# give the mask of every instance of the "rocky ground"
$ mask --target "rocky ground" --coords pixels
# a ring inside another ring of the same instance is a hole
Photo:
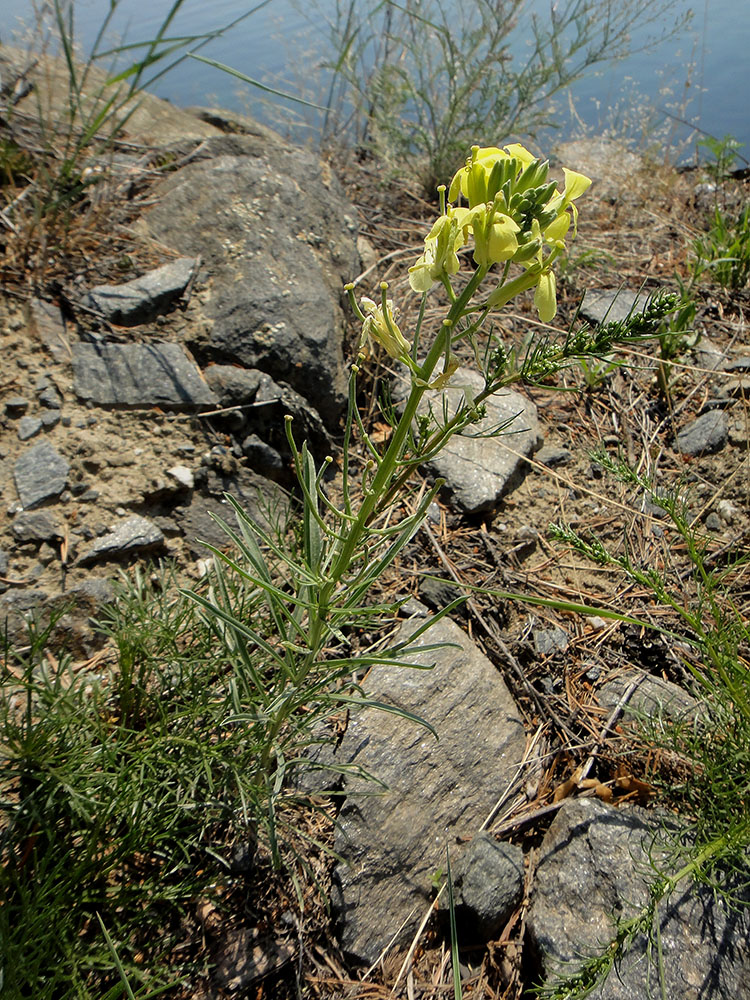
[[[41,278],[38,252],[21,255],[8,228],[4,231],[0,341],[4,362],[0,449],[4,473],[0,514],[0,607],[11,641],[23,644],[26,619],[66,607],[57,629],[81,663],[97,655],[103,641],[89,627],[118,573],[153,559],[173,559],[187,581],[206,572],[204,541],[225,544],[210,514],[226,515],[226,491],[254,509],[290,482],[283,414],[319,453],[336,452],[345,388],[345,360],[354,332],[341,297],[344,282],[356,279],[365,293],[386,277],[407,321],[416,307],[403,278],[435,210],[418,193],[381,187],[367,163],[330,165],[256,125],[212,111],[180,112],[149,100],[132,126],[131,148],[102,164],[86,212],[101,240],[98,250],[71,228],[68,256],[51,257]],[[308,987],[325,996],[354,989],[355,970],[380,962],[379,981],[421,996],[438,996],[448,981],[435,921],[410,956],[406,949],[431,906],[432,875],[442,866],[446,836],[455,850],[456,880],[466,931],[465,989],[475,996],[516,996],[529,978],[596,945],[609,932],[611,915],[639,902],[648,890],[638,866],[653,828],[656,773],[613,711],[693,710],[678,656],[664,643],[591,614],[568,615],[479,596],[441,629],[459,648],[419,680],[373,670],[369,689],[441,724],[440,752],[395,720],[353,719],[338,752],[377,771],[391,788],[386,797],[345,800],[335,846],[348,863],[334,871],[335,939],[303,956]],[[645,565],[683,567],[684,557],[658,510],[635,491],[604,478],[590,451],[601,446],[668,485],[688,484],[692,516],[717,560],[745,549],[750,520],[747,289],[731,295],[709,285],[699,292],[696,343],[670,367],[670,395],[657,392],[654,347],[629,352],[627,367],[600,366],[565,378],[571,394],[535,388],[500,402],[517,420],[514,433],[491,442],[461,441],[438,470],[449,486],[386,587],[418,598],[414,615],[444,603],[463,582],[668,619],[623,576],[588,564],[548,537],[548,524],[561,520],[628,550]],[[657,168],[611,144],[588,142],[559,149],[559,161],[593,177],[575,249],[561,278],[561,322],[570,319],[587,288],[583,314],[593,323],[639,303],[638,292],[674,287],[674,273],[686,277],[690,242],[715,196],[696,176]],[[750,981],[745,925],[704,896],[675,900],[663,927],[670,997],[738,997],[737,984]],[[234,939],[215,996],[252,988],[261,972],[288,970],[289,950],[273,950],[287,932],[277,927],[260,948],[255,937]],[[596,997],[646,996],[648,966],[639,943],[626,967]],[[529,305],[502,319],[504,337],[517,341],[535,322]],[[383,435],[375,406],[363,399],[364,417]],[[369,373],[373,392],[390,373],[374,365]],[[739,179],[721,197],[746,197]]]

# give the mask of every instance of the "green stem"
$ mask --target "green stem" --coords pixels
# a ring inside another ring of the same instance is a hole
[[[480,267],[474,273],[461,294],[453,301],[447,319],[443,324],[423,364],[413,376],[411,390],[402,415],[356,516],[339,542],[326,581],[320,588],[317,607],[310,612],[308,647],[310,651],[301,664],[295,682],[300,683],[306,676],[316,661],[328,631],[326,623],[331,599],[341,579],[348,569],[373,517],[378,514],[384,497],[389,497],[394,474],[407,442],[409,432],[428,384],[438,362],[452,338],[454,328],[463,315],[471,299],[487,273],[487,267]]]

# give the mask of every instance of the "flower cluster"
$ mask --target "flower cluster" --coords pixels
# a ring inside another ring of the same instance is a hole
[[[449,206],[445,206],[445,191],[441,190],[441,213],[425,240],[425,251],[410,269],[410,285],[416,291],[426,293],[436,281],[446,285],[459,268],[458,251],[473,239],[473,255],[476,266],[488,271],[493,264],[515,262],[524,269],[519,276],[507,281],[507,266],[500,282],[484,304],[490,308],[500,308],[521,291],[535,287],[535,304],[542,322],[550,322],[556,314],[556,287],[552,265],[557,256],[565,250],[565,239],[572,222],[575,231],[577,212],[574,202],[591,184],[590,178],[564,168],[565,184],[562,192],[548,179],[549,163],[536,158],[520,144],[512,144],[503,148],[474,146],[466,165],[455,174],[448,192]]]

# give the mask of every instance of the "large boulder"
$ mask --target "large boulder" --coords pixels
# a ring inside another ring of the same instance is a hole
[[[284,380],[313,403],[326,420],[333,421],[344,407],[346,382],[343,369],[343,335],[342,286],[357,274],[356,215],[330,168],[310,152],[254,135],[228,135],[206,140],[188,163],[158,183],[153,192],[153,205],[144,222],[151,235],[184,253],[202,257],[208,282],[202,309],[209,326],[208,351],[214,359],[238,362]]]
[[[363,685],[369,698],[413,713],[433,726],[438,738],[409,719],[371,707],[352,716],[337,757],[342,763],[362,768],[385,784],[386,790],[348,775],[344,784],[348,797],[340,813],[334,849],[344,861],[336,867],[333,903],[341,924],[341,942],[344,950],[370,963],[392,939],[402,942],[412,934],[430,904],[434,873],[445,866],[446,846],[476,834],[516,771],[525,749],[524,729],[516,706],[498,671],[457,625],[443,618],[414,642],[420,649],[407,657],[418,669],[392,665],[374,666]],[[407,622],[399,638],[404,641],[415,627]],[[444,644],[440,649],[420,648],[433,643]]]
[[[573,973],[587,958],[604,953],[617,932],[617,922],[636,916],[649,901],[649,887],[668,864],[668,857],[657,836],[660,820],[638,807],[615,809],[593,798],[566,801],[542,842],[527,925],[545,978]],[[589,994],[593,1000],[636,1000],[662,994],[674,1000],[731,1000],[748,994],[746,984],[750,982],[750,959],[748,910],[730,911],[710,889],[695,887],[687,878],[670,897],[660,901],[657,912],[662,969],[654,939],[639,933],[615,970]],[[658,991],[661,975],[667,992]]]

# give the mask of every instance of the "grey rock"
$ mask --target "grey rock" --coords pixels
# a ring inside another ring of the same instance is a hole
[[[151,234],[170,245],[184,247],[206,259],[213,278],[212,296],[200,307],[210,327],[210,348],[214,355],[268,372],[274,379],[287,381],[304,396],[311,399],[327,421],[337,419],[345,404],[346,381],[343,369],[341,289],[358,271],[355,213],[329,167],[313,154],[259,137],[229,135],[204,142],[200,157],[166,177],[154,188],[154,205],[144,220]]]
[[[435,727],[440,741],[416,723],[371,707],[353,714],[338,753],[339,761],[363,768],[388,786],[378,795],[378,786],[347,774],[345,784],[347,798],[339,816],[334,848],[345,861],[336,867],[332,899],[341,927],[342,948],[368,962],[373,962],[395,934],[400,942],[412,935],[431,899],[431,875],[444,865],[446,844],[476,833],[515,770],[525,747],[524,730],[516,707],[497,670],[455,624],[443,618],[414,643],[418,648],[430,643],[456,644],[436,650],[408,653],[408,661],[433,669],[419,670],[384,664],[372,668],[365,683],[366,696],[412,712]],[[406,642],[415,626],[406,622],[398,638]]]
[[[177,519],[192,555],[198,558],[209,556],[205,543],[224,549],[229,543],[228,536],[216,521],[217,517],[229,524],[232,529],[236,528],[235,514],[228,501],[222,497],[224,492],[230,492],[241,504],[244,511],[266,529],[274,527],[273,522],[284,523],[289,511],[289,500],[280,487],[266,479],[244,469],[240,478],[227,477],[220,488],[221,496],[194,496],[189,505],[176,511]]]
[[[22,441],[28,440],[37,435],[43,428],[43,422],[39,417],[29,416],[25,416],[20,419],[18,426],[18,438]]]
[[[89,304],[114,324],[132,326],[150,322],[167,309],[184,291],[193,274],[197,261],[191,258],[181,258],[151,271],[132,281],[119,285],[102,285],[89,290]]]
[[[41,590],[30,588],[10,590],[0,597],[0,629],[7,638],[11,648],[19,648],[27,645],[29,625],[38,615],[38,610],[47,598],[47,593]]]
[[[640,677],[641,681],[623,709],[623,716],[627,719],[645,720],[656,720],[662,717],[682,721],[690,721],[700,716],[701,703],[681,687],[670,681],[635,670],[628,670],[606,681],[597,691],[597,698],[600,704],[609,711],[613,710],[631,683]]]
[[[551,468],[569,464],[572,459],[572,453],[569,449],[562,447],[548,446],[544,446],[534,456],[536,461],[541,464]]]
[[[167,474],[171,477],[182,487],[189,490],[193,489],[195,485],[195,481],[193,473],[189,467],[182,465],[176,465],[167,470]]]
[[[524,878],[524,864],[523,851],[519,846],[498,841],[486,832],[475,837],[460,855],[451,861],[454,899],[460,935],[463,929],[472,937],[477,933],[484,940],[491,940],[506,924],[522,897]],[[445,892],[440,901],[441,908],[448,906]]]
[[[517,392],[507,391],[495,395],[486,401],[486,416],[463,433],[453,437],[439,454],[425,466],[431,475],[446,479],[445,491],[453,504],[466,513],[475,514],[493,510],[500,499],[520,482],[527,466],[525,459],[534,452],[540,437],[536,406]],[[442,419],[443,396],[447,401],[449,414],[454,414],[464,398],[463,385],[476,394],[485,386],[481,376],[473,370],[460,368],[453,377],[454,384],[443,390],[426,392],[421,402],[419,412],[426,413],[432,408],[438,418]],[[403,404],[407,390],[406,381],[399,379],[394,388],[394,402]],[[498,437],[484,438],[475,436],[507,424],[507,428]]]
[[[87,565],[102,559],[115,559],[131,553],[148,551],[161,547],[164,542],[164,536],[161,530],[147,519],[138,515],[133,515],[120,523],[111,531],[96,539],[92,546],[78,558],[77,565]]]
[[[465,595],[461,588],[449,580],[441,580],[429,577],[419,579],[419,594],[426,604],[437,610],[441,610],[453,601]],[[460,612],[463,606],[459,605],[456,610]]]
[[[728,428],[728,438],[731,445],[744,450],[750,449],[750,422],[743,412],[738,415],[730,417]]]
[[[730,379],[722,383],[719,390],[719,395],[728,399],[739,399],[743,400],[750,399],[750,376],[742,375],[739,377]]]
[[[15,463],[14,476],[19,499],[25,509],[32,509],[47,500],[58,496],[65,488],[70,467],[68,462],[62,458],[49,442],[44,441],[22,453]]]
[[[41,414],[40,420],[45,430],[50,430],[59,424],[61,420],[61,415],[60,410],[49,410]]]
[[[211,365],[204,370],[204,376],[208,385],[215,394],[220,407],[240,406],[252,403],[263,380],[270,377],[257,369],[245,369],[230,365],[218,365]]]
[[[62,400],[60,395],[54,386],[45,386],[39,394],[38,399],[41,406],[51,410],[59,410],[62,404]]]
[[[25,413],[29,405],[28,400],[20,396],[13,396],[6,399],[5,404],[4,403],[5,412],[9,417],[14,418],[21,416]]]
[[[252,467],[260,472],[275,473],[283,469],[284,464],[280,454],[274,448],[262,441],[257,434],[251,434],[246,437],[242,443],[242,450]]]
[[[722,410],[710,410],[697,418],[678,433],[676,441],[677,447],[682,454],[694,456],[719,452],[725,445],[728,438],[728,421],[727,414]]]
[[[55,361],[61,364],[69,364],[69,334],[60,307],[50,302],[38,299],[32,299],[29,305],[29,328],[31,335],[39,339],[44,347],[48,351]]]
[[[53,648],[63,648],[77,656],[89,657],[106,643],[107,637],[95,626],[104,607],[114,602],[116,594],[108,578],[90,577],[82,582],[68,588],[65,593],[54,595],[45,602],[41,610],[43,622],[51,616],[54,623],[50,638]]]
[[[656,876],[649,863],[666,864],[664,853],[652,845],[659,824],[652,814],[638,808],[615,809],[594,799],[580,798],[565,802],[542,842],[527,925],[544,977],[549,979],[558,971],[571,973],[588,956],[600,954],[616,932],[615,919],[633,917],[649,901],[648,885]],[[666,996],[678,1000],[736,1000],[740,984],[750,983],[749,910],[731,911],[715,899],[710,889],[696,888],[687,881],[679,885],[670,899],[661,902],[658,913]],[[606,981],[589,995],[595,1000],[641,1000],[658,992],[659,975],[655,948],[641,935]]]
[[[94,624],[104,606],[114,600],[114,592],[111,584],[107,579],[91,578],[70,588],[64,593],[49,596],[45,591],[32,589],[10,591],[0,598],[0,622],[12,646],[19,649],[27,646],[29,622],[35,621],[38,629],[49,629],[47,648],[52,652],[63,649],[75,656],[89,657],[106,643],[106,637],[94,628]]]
[[[15,539],[20,542],[40,542],[61,537],[61,531],[58,519],[52,514],[46,511],[25,511],[18,514],[11,524],[11,530]]]
[[[637,292],[626,289],[598,289],[587,292],[580,310],[580,315],[591,323],[598,324],[609,322],[620,322],[626,320],[629,315],[643,312],[650,295],[645,292]]]
[[[716,512],[710,512],[705,519],[705,525],[707,529],[714,532],[718,532],[722,531],[724,526],[719,516]]]
[[[565,652],[569,645],[569,640],[567,634],[560,628],[556,626],[548,629],[536,629],[533,634],[534,647],[538,657],[549,656],[557,652]]]
[[[729,526],[734,523],[741,517],[741,510],[729,500],[725,498],[719,501],[717,505],[717,512],[722,521]]]
[[[722,366],[723,370],[728,371],[750,372],[750,356],[743,356],[728,360]]]
[[[199,370],[180,345],[172,343],[132,344],[98,344],[78,343],[73,346],[74,389],[78,397],[105,406],[152,407],[158,406],[173,410],[191,410],[216,404],[216,398],[202,378]]]
[[[710,370],[718,370],[724,368],[725,357],[720,348],[714,344],[706,337],[702,336],[700,341],[696,345],[694,349],[698,366]]]

